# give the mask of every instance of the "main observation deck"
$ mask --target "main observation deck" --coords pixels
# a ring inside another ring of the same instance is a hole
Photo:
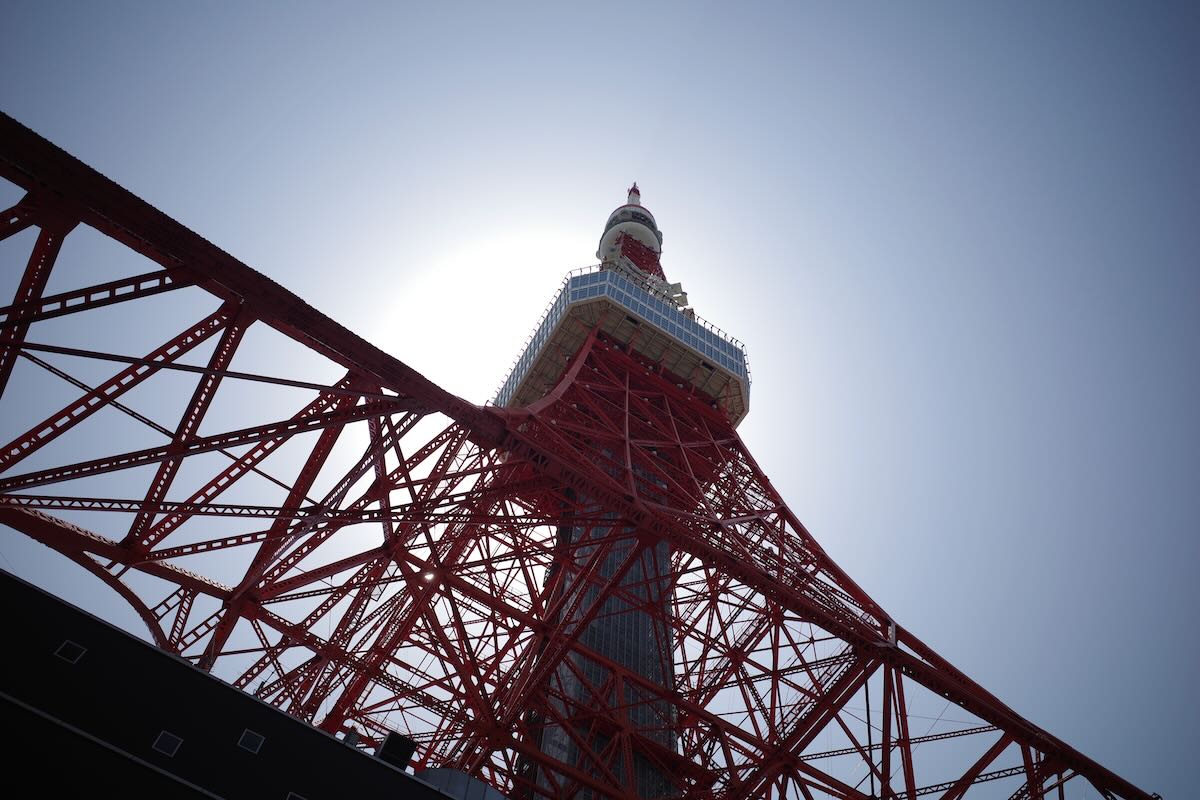
[[[607,263],[570,272],[493,401],[499,406],[524,407],[546,395],[554,386],[592,328],[598,325],[611,339],[631,349],[707,397],[727,413],[734,426],[746,415],[749,405],[750,370],[744,347],[739,341],[685,309],[653,283],[618,264]]]

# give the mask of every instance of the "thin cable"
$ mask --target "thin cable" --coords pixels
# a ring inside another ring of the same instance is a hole
[[[23,352],[19,354],[38,366],[86,392],[95,391],[93,387],[55,366],[29,353]],[[175,436],[173,432],[142,414],[116,400],[108,400],[108,405],[138,421],[173,440]],[[288,484],[274,477],[258,466],[251,466],[248,470],[257,474],[283,489],[286,493],[293,488]],[[222,447],[214,451],[226,456],[235,462],[239,460],[239,456]],[[313,499],[305,496],[306,500],[310,503],[315,504]]]

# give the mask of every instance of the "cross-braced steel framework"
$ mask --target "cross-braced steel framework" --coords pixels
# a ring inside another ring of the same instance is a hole
[[[154,642],[328,732],[356,731],[369,746],[394,729],[416,740],[418,766],[450,766],[469,772],[514,797],[636,797],[635,759],[670,777],[672,796],[701,798],[1058,797],[1076,780],[1111,798],[1151,797],[1018,715],[893,620],[833,562],[783,502],[721,411],[592,328],[553,392],[526,409],[479,407],[454,396],[6,116],[0,122],[0,175],[25,193],[0,219],[1,255],[19,252],[24,269],[12,304],[0,310],[0,399],[6,442],[0,450],[0,522],[58,551],[117,591],[144,621]],[[661,616],[661,678],[652,681],[589,647],[581,633],[601,616],[622,608]],[[126,255],[131,275],[47,291],[65,237],[89,228]],[[569,738],[578,757],[557,760],[538,744],[550,728]],[[630,575],[649,558],[654,564],[655,603]],[[120,351],[97,346],[101,331],[126,337]],[[169,321],[171,335],[152,338]]]

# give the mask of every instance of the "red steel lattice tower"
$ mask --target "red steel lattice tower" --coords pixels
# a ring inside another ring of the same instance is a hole
[[[24,268],[13,303],[0,310],[0,401],[6,442],[0,450],[0,522],[57,551],[113,588],[142,619],[155,643],[331,734],[354,731],[367,748],[395,730],[417,742],[416,766],[460,769],[515,797],[867,798],[1064,797],[1064,787],[1085,783],[1105,796],[1144,800],[1151,796],[1021,717],[897,623],[832,562],[766,479],[734,429],[748,409],[749,374],[741,345],[696,317],[659,265],[661,234],[634,188],[603,231],[598,266],[570,274],[493,405],[477,406],[454,396],[6,116],[0,122],[0,175],[25,193],[0,219],[1,255],[19,250]],[[68,235],[115,249],[129,268],[118,277],[70,273],[61,252]],[[934,710],[955,707],[955,724],[925,725]]]

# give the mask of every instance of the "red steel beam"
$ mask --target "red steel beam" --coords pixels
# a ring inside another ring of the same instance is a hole
[[[75,225],[74,221],[56,214],[47,221],[43,212],[42,228],[19,283],[12,304],[13,312],[7,315],[0,330],[0,396],[4,392],[16,361],[17,349],[24,340],[31,321],[30,307],[39,301],[65,237]]]
[[[86,311],[101,307],[138,299],[190,286],[193,282],[184,269],[160,270],[43,297],[39,300],[32,300],[0,308],[0,324],[19,318],[28,323]]]
[[[17,504],[66,501],[9,496],[0,506],[0,519],[82,564],[122,592],[122,573],[132,568],[179,587],[152,611],[139,601],[157,639],[180,652],[203,643],[200,665],[209,668],[222,653],[253,652],[279,673],[281,652],[300,645],[315,656],[277,679],[279,701],[306,716],[340,689],[325,725],[335,728],[354,718],[383,730],[362,708],[372,690],[381,687],[442,715],[425,746],[482,775],[511,775],[518,754],[581,786],[617,795],[631,792],[614,767],[642,750],[618,706],[584,714],[572,697],[559,721],[582,747],[604,734],[610,745],[590,755],[596,774],[550,758],[533,745],[526,710],[552,707],[551,676],[583,647],[578,635],[611,597],[635,602],[638,594],[620,583],[641,554],[665,541],[685,570],[695,563],[721,601],[705,608],[701,586],[686,591],[680,576],[668,576],[689,617],[677,630],[704,653],[670,702],[719,739],[720,756],[693,747],[688,757],[723,764],[722,796],[760,796],[790,784],[857,799],[862,792],[820,771],[799,755],[823,730],[840,728],[889,791],[892,746],[901,754],[906,794],[917,794],[904,694],[904,681],[914,681],[995,726],[1021,750],[1031,794],[1045,775],[1069,767],[1106,791],[1141,800],[1145,794],[1025,720],[899,627],[829,558],[780,498],[723,416],[592,331],[551,394],[522,411],[480,408],[455,397],[9,118],[0,116],[0,174],[27,191],[27,198],[0,218],[0,235],[37,223],[42,230],[0,334],[0,390],[21,350],[68,350],[24,341],[29,323],[70,307],[69,297],[41,298],[63,232],[78,219],[154,260],[172,274],[182,271],[224,304],[216,314],[126,368],[0,451],[0,471],[10,467],[160,369],[181,368],[202,373],[190,403],[166,446],[1,480],[0,492],[109,471],[131,463],[159,465],[123,545]],[[306,384],[322,394],[289,421],[206,437],[195,434],[221,379],[246,376],[227,371],[240,333],[229,326],[235,311],[265,324],[349,370],[336,387]],[[213,500],[280,446],[307,430],[319,431],[269,530],[151,550],[195,514],[221,512]],[[587,559],[562,561],[548,541],[528,538],[566,496],[609,513],[611,534],[590,540]],[[881,666],[885,671],[883,770],[840,715]],[[174,472],[184,457],[236,444],[255,445],[181,504],[166,500]],[[303,560],[375,503],[386,544],[314,568]],[[170,563],[174,557],[246,543],[258,545],[236,587],[224,586]],[[368,449],[316,504],[309,498],[347,422],[368,419]],[[328,592],[300,624],[265,608],[340,568],[355,569],[348,587]],[[751,721],[745,736],[736,736],[703,709],[708,701],[731,696]],[[436,412],[453,422],[405,458],[400,444],[418,418]],[[825,657],[810,656],[788,631],[787,617],[834,638]],[[419,688],[392,673],[401,646],[435,655],[438,663],[413,673]],[[174,364],[181,352],[222,330],[226,334],[205,369]],[[638,682],[598,653],[609,678],[590,684],[598,699]],[[369,613],[367,596],[383,581],[401,581],[407,590]],[[345,599],[350,609],[327,640],[311,629]],[[117,297],[117,288],[68,293],[90,308]],[[238,620],[248,621],[259,647],[227,644]],[[198,596],[216,598],[221,608],[196,622],[190,618]],[[984,779],[982,758],[952,788]],[[349,489],[374,469],[374,481],[350,503]],[[534,596],[517,601],[500,588],[527,585]],[[797,663],[781,664],[778,653],[786,640]],[[600,571],[605,557],[624,553],[615,569]],[[391,491],[407,492],[411,502],[394,507]],[[528,561],[548,573],[539,589]],[[530,504],[527,517],[514,517],[513,502]],[[383,456],[390,451],[400,466],[388,472]],[[69,354],[125,360],[110,354],[77,351]],[[285,637],[271,646],[263,625]],[[549,623],[569,618],[570,634]],[[398,428],[389,416],[406,412]]]
[[[273,281],[260,274],[6,115],[0,112],[0,176],[28,191],[70,197],[81,221],[169,269],[183,266],[196,276],[197,285],[226,300],[244,303],[257,319],[349,369],[371,376],[377,384],[420,401],[427,410],[437,410],[466,425],[480,441],[495,445],[503,436],[503,425],[480,408],[445,391],[412,369],[337,323]]]

